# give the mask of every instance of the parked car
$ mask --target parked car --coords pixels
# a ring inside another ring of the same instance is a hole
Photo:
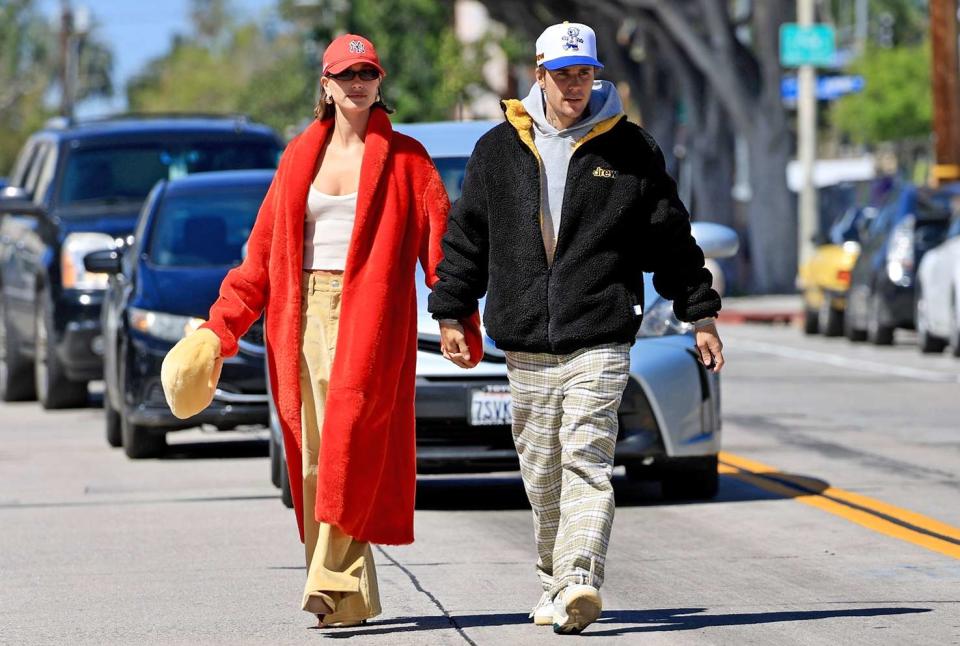
[[[919,350],[925,353],[939,353],[949,345],[954,356],[960,357],[960,207],[957,203],[960,191],[953,193],[951,220],[943,242],[926,253],[920,262],[917,272],[916,320]]]
[[[268,170],[203,173],[157,183],[145,202],[133,241],[122,254],[117,248],[92,252],[83,260],[88,272],[105,272],[111,277],[104,297],[101,319],[104,341],[104,404],[107,443],[122,447],[131,459],[155,456],[165,445],[165,433],[208,423],[224,430],[250,424],[267,425],[269,412],[267,401],[262,323],[258,321],[240,341],[238,355],[225,361],[212,404],[205,411],[184,421],[173,416],[166,403],[160,380],[161,361],[176,342],[203,322],[228,270],[242,261],[243,249],[274,173]]]
[[[860,232],[877,211],[872,207],[852,207],[831,227],[827,237],[815,239],[816,248],[813,256],[799,268],[799,286],[802,291],[804,307],[804,333],[809,334],[821,333],[827,336],[840,336],[843,332],[843,320],[852,269],[860,253]]]
[[[915,325],[915,270],[925,253],[943,240],[949,220],[949,201],[956,188],[933,190],[923,188],[904,182],[893,190],[869,226],[863,239],[861,252],[853,268],[844,324],[845,335],[853,341],[868,339],[879,346],[893,344],[895,328],[913,329]]]
[[[100,325],[100,310],[107,276],[86,271],[82,260],[88,252],[112,247],[130,235],[145,197],[159,179],[171,179],[196,172],[245,168],[275,168],[283,144],[271,129],[239,118],[130,117],[80,123],[56,122],[29,137],[14,167],[9,186],[0,193],[0,398],[5,401],[39,399],[44,408],[65,408],[87,403],[87,381],[101,378],[103,343]]]
[[[673,498],[712,498],[718,488],[717,455],[720,448],[719,376],[705,369],[697,358],[691,326],[678,321],[673,315],[671,302],[658,297],[649,275],[644,277],[645,291],[644,316],[637,341],[631,351],[631,374],[619,412],[620,427],[615,462],[625,465],[629,478],[661,480],[665,496]],[[465,372],[441,357],[437,324],[427,311],[427,289],[421,273],[418,277],[419,328],[416,390],[417,464],[419,473],[472,472],[518,469],[511,431],[510,397],[504,356],[486,336],[485,359],[475,368]],[[466,163],[477,139],[498,122],[467,122],[405,125],[396,128],[422,141],[437,165],[452,200],[459,196]],[[694,234],[709,258],[729,257],[736,253],[738,241],[734,230],[716,224],[694,223]],[[271,477],[283,490],[283,500],[289,507],[290,501],[278,417],[271,415]]]

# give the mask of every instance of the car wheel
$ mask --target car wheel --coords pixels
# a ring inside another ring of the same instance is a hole
[[[123,449],[129,459],[140,459],[156,457],[161,454],[166,446],[165,433],[149,427],[133,424],[125,415],[121,415],[120,424]]]
[[[113,407],[109,397],[109,392],[105,389],[104,396],[105,426],[107,443],[112,447],[117,448],[122,446],[121,416],[119,412]]]
[[[280,481],[281,497],[282,504],[287,508],[291,509],[294,507],[290,485],[289,474],[287,466],[285,461],[283,461],[281,467]]]
[[[686,463],[683,469],[673,470],[664,474],[661,484],[663,496],[669,500],[694,500],[711,499],[717,496],[719,485],[718,460],[716,455],[707,457]]]
[[[41,292],[37,294],[37,307],[36,311],[34,373],[37,398],[43,408],[49,410],[53,409],[74,408],[86,406],[88,402],[88,393],[87,382],[70,381],[66,376],[64,368],[51,345],[52,333],[52,317],[45,293]]]
[[[841,336],[843,332],[843,311],[833,307],[830,299],[825,297],[818,314],[818,322],[820,330],[824,336],[831,337]]]
[[[806,335],[816,335],[819,331],[819,319],[818,312],[809,308],[805,308],[804,313],[803,330]]]
[[[4,299],[0,296],[0,400],[7,402],[32,400],[36,398],[34,385],[33,366],[29,359],[23,356],[20,351],[20,344],[7,320],[6,316]]]
[[[884,325],[880,321],[880,296],[875,294],[871,297],[868,315],[867,326],[867,339],[875,345],[892,345],[894,340],[894,328]]]
[[[941,353],[948,343],[945,340],[935,336],[930,333],[925,310],[926,304],[921,286],[918,282],[917,289],[916,309],[915,316],[918,338],[918,347],[922,353]]]
[[[843,317],[843,325],[844,335],[850,342],[863,342],[866,338],[866,332],[855,327],[854,304],[849,294],[847,302],[847,308]]]
[[[281,454],[282,448],[277,442],[271,429],[269,444],[270,470],[270,478],[273,485],[279,488],[281,487],[281,482],[283,466]]]

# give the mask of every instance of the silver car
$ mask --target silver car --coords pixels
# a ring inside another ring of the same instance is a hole
[[[660,480],[665,497],[676,499],[712,498],[718,490],[717,455],[720,448],[720,403],[718,375],[706,370],[698,360],[691,326],[676,320],[670,303],[657,295],[650,275],[645,275],[644,318],[636,341],[631,350],[631,373],[619,411],[620,428],[615,463],[624,465],[629,479]],[[485,359],[472,370],[463,370],[441,357],[437,324],[427,311],[428,290],[418,267],[419,330],[416,393],[417,459],[419,473],[482,472],[518,469],[511,433],[510,396],[504,355],[485,334]],[[420,140],[434,159],[453,202],[459,196],[467,159],[479,137],[498,122],[446,122],[398,125],[396,129]],[[735,255],[739,243],[733,230],[716,224],[694,223],[694,235],[709,259]],[[283,489],[284,504],[291,505],[278,420],[275,411],[271,416],[271,471],[274,484]]]

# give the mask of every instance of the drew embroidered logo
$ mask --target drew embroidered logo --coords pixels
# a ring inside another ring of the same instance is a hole
[[[566,36],[561,36],[564,41],[563,50],[570,50],[579,51],[580,45],[585,41],[579,37],[580,30],[576,27],[568,27]]]
[[[612,179],[616,178],[618,174],[618,170],[609,169],[605,169],[599,166],[593,171],[592,175],[595,177],[599,177]]]
[[[358,40],[352,40],[349,44],[349,51],[352,53],[361,54],[365,53],[365,47],[363,43]]]

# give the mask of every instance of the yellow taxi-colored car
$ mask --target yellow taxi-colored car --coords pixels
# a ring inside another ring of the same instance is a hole
[[[804,332],[808,334],[822,333],[827,336],[840,336],[843,331],[843,318],[850,281],[851,271],[860,252],[860,244],[854,241],[848,241],[841,244],[825,244],[818,247],[810,260],[801,266],[799,274],[799,284],[803,294],[804,310]]]

